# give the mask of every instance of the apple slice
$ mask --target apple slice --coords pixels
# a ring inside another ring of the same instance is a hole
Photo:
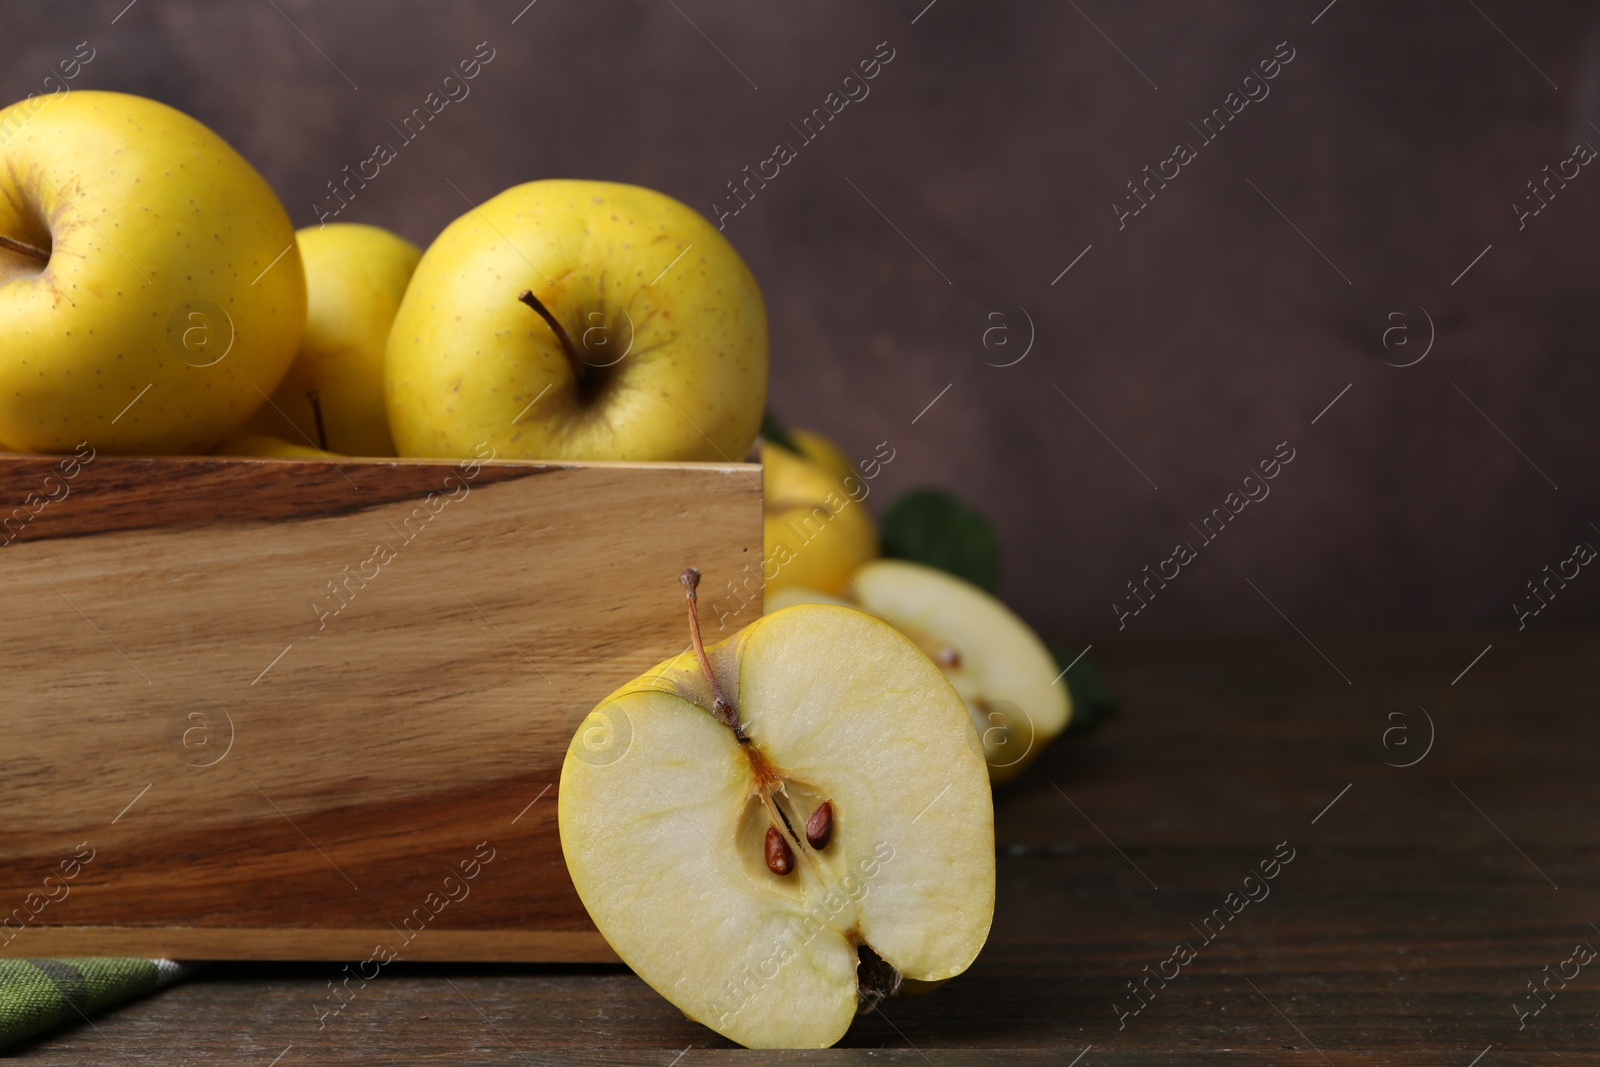
[[[1067,725],[1071,714],[1070,697],[1047,647],[1023,621],[998,600],[972,584],[940,570],[907,561],[879,560],[862,565],[851,577],[845,589],[855,597],[852,605],[888,621],[913,641],[943,671],[965,703],[982,741],[992,781],[998,785],[1016,776]],[[839,599],[815,590],[788,588],[766,597],[767,611],[805,603],[842,603]]]
[[[854,609],[810,605],[763,617],[710,651],[701,649],[692,588],[699,575],[686,572],[695,649],[659,666],[605,699],[579,727],[564,764],[559,793],[559,827],[569,873],[596,926],[629,967],[685,1014],[748,1047],[827,1047],[846,1033],[861,1000],[872,1002],[904,978],[936,982],[966,970],[986,940],[993,914],[995,866],[992,805],[981,747],[960,699],[935,667],[893,628]]]

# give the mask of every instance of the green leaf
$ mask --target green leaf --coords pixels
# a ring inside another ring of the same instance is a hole
[[[1072,715],[1066,733],[1079,733],[1096,729],[1117,712],[1119,705],[1105,681],[1103,673],[1095,662],[1079,657],[1065,676],[1073,707]],[[1053,643],[1050,647],[1058,665],[1064,670],[1073,662],[1073,655]]]
[[[798,446],[789,435],[786,429],[775,416],[770,409],[766,409],[763,414],[763,418],[761,426],[761,436],[768,441],[796,454],[801,454]]]
[[[886,557],[908,560],[944,570],[991,592],[998,587],[1000,552],[999,539],[994,527],[982,514],[942,490],[924,487],[911,490],[893,501],[885,511],[882,522],[883,553]]]

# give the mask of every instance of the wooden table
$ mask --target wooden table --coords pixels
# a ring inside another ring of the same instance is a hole
[[[929,998],[891,1001],[887,1011],[861,1017],[837,1050],[777,1055],[746,1053],[689,1021],[622,968],[396,965],[319,1031],[333,965],[216,965],[203,977],[41,1042],[20,1055],[37,1062],[295,1064],[365,1062],[657,1064],[723,1062],[1166,1064],[1172,1063],[1497,1065],[1600,1062],[1600,960],[1563,985],[1556,977],[1537,1016],[1528,986],[1564,969],[1580,941],[1600,947],[1600,773],[1600,635],[1529,633],[1317,640],[1322,654],[1301,639],[1120,645],[1102,640],[1094,647],[1125,706],[1102,732],[1060,743],[998,800],[999,902],[991,941],[972,971]],[[1292,851],[1271,882],[1245,881],[1262,862]],[[1159,970],[1176,978],[1148,980],[1140,1012],[1127,984]],[[1179,941],[1195,953],[1182,967],[1170,960]]]

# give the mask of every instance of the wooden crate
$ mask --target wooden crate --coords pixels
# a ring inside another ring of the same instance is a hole
[[[0,468],[0,955],[143,955],[188,958],[369,960],[381,945],[407,960],[603,961],[615,958],[590,923],[564,869],[555,815],[558,773],[574,728],[607,692],[689,644],[678,572],[691,563],[704,571],[703,603],[760,566],[761,468],[742,464],[575,464],[178,458],[2,456]],[[714,640],[756,617],[754,598],[718,627],[705,615]]]

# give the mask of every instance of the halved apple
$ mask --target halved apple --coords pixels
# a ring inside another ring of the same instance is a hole
[[[1047,647],[1022,620],[997,599],[968,582],[937,569],[901,560],[877,560],[860,567],[845,584],[849,601],[811,589],[786,588],[764,598],[769,613],[797,604],[844,603],[882,618],[900,630],[943,671],[965,703],[982,742],[992,781],[998,785],[1016,776],[1067,725],[1072,711],[1070,697]]]
[[[995,866],[992,807],[981,747],[960,699],[939,671],[894,628],[853,609],[803,606],[763,617],[717,647],[671,659],[607,697],[580,726],[564,763],[559,794],[559,830],[570,875],[596,926],[630,968],[690,1017],[749,1047],[827,1047],[846,1033],[861,999],[870,1001],[905,979],[936,982],[966,970],[986,940],[993,914]]]

